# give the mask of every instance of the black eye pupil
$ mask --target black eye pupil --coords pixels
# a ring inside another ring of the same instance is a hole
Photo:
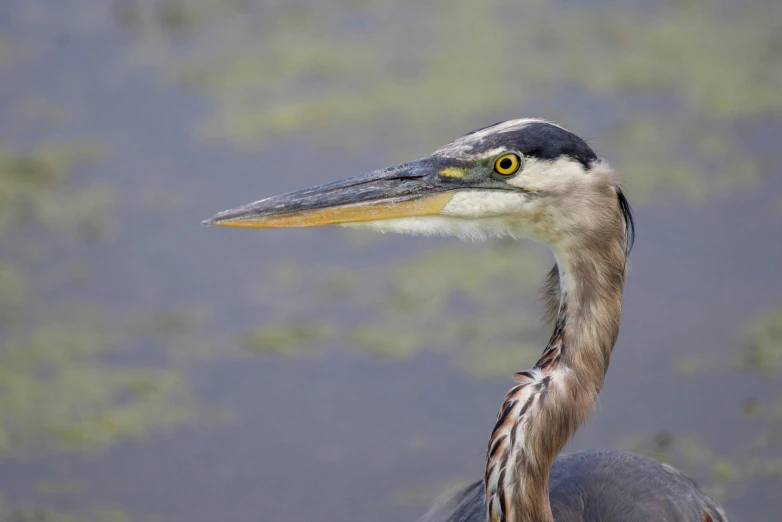
[[[507,170],[511,168],[512,164],[512,160],[509,158],[505,158],[500,161],[500,166],[503,170]]]

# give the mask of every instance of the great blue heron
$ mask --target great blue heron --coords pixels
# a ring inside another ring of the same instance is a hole
[[[673,521],[717,522],[726,520],[724,513],[693,481],[669,465],[629,453],[605,450],[585,451],[557,458],[558,454],[594,406],[602,386],[619,329],[627,255],[633,242],[633,221],[630,208],[613,171],[581,138],[554,124],[533,118],[502,122],[472,132],[439,149],[429,157],[336,182],[270,198],[217,214],[206,224],[254,228],[298,227],[335,224],[401,233],[483,238],[489,236],[527,237],[547,243],[557,260],[545,283],[543,295],[546,317],[555,330],[534,368],[514,374],[516,383],[505,397],[489,441],[484,479],[435,506],[423,519],[428,522],[599,522]]]

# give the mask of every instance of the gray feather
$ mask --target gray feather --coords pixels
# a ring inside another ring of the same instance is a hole
[[[702,492],[694,481],[669,465],[636,454],[607,450],[590,450],[560,457],[554,461],[551,471],[549,489],[552,510],[556,522],[644,522],[653,521],[676,522],[704,522],[710,515],[712,522],[727,522],[727,518],[715,502]],[[480,480],[459,492],[438,501],[420,522],[486,522],[484,485]]]

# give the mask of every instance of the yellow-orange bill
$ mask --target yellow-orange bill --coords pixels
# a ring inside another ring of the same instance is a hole
[[[273,228],[308,227],[371,221],[416,216],[438,215],[453,196],[453,190],[432,195],[404,201],[380,201],[330,207],[286,213],[263,215],[254,215],[248,211],[246,216],[237,216],[224,220],[214,219],[210,224],[221,226],[243,228]]]

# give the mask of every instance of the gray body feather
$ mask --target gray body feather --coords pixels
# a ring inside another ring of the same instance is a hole
[[[552,511],[556,522],[713,522],[727,522],[727,518],[715,503],[699,489],[696,483],[673,467],[639,455],[611,450],[590,450],[558,457],[551,468],[549,491]],[[459,492],[439,501],[420,522],[486,522],[486,510],[484,485],[480,480]]]

